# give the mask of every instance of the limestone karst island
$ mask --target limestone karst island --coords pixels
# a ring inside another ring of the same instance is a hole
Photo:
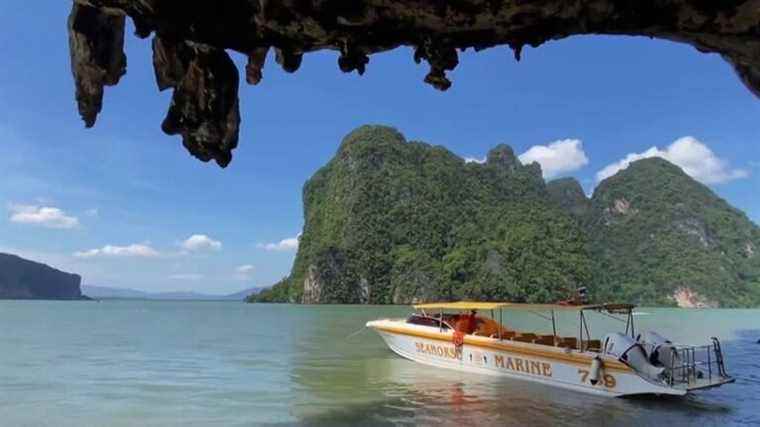
[[[560,300],[571,289],[587,285],[597,301],[622,300],[648,305],[754,307],[760,303],[760,228],[743,214],[667,160],[656,158],[637,160],[626,169],[601,182],[589,199],[578,182],[570,177],[544,182],[539,163],[522,164],[508,145],[494,147],[482,162],[467,162],[442,147],[408,140],[394,128],[366,125],[345,136],[336,155],[304,184],[304,228],[291,274],[271,288],[248,298],[252,302],[404,304],[443,299],[505,300],[544,303]]]

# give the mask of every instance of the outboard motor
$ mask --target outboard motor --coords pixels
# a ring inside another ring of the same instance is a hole
[[[672,344],[672,342],[659,334],[653,331],[646,331],[643,333],[638,335],[636,339],[640,343],[644,344],[644,343],[656,346],[664,344]]]
[[[654,331],[645,331],[644,333],[637,336],[637,340],[644,348],[649,358],[650,363],[668,368],[681,365],[681,360],[672,342]]]
[[[665,368],[654,366],[649,360],[646,353],[640,344],[630,337],[620,333],[612,333],[605,336],[603,343],[603,352],[604,354],[613,356],[632,367],[636,371],[650,378],[659,379]]]

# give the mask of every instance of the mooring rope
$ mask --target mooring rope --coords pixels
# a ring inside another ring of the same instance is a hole
[[[368,328],[365,326],[360,329],[352,333],[344,338],[346,340],[348,340],[353,337],[365,331]]]
[[[755,384],[760,384],[760,379],[750,378],[742,376],[734,376],[732,377],[739,381],[743,381]]]

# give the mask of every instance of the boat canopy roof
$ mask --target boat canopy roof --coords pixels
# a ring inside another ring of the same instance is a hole
[[[451,302],[431,303],[414,305],[414,309],[433,309],[456,310],[491,310],[506,307],[511,303],[487,302],[457,301],[459,302]]]
[[[620,311],[629,311],[636,307],[632,304],[612,304],[608,303],[604,304],[573,305],[553,304],[533,304],[502,302],[487,302],[460,301],[456,302],[445,302],[420,304],[414,305],[414,309],[429,310],[437,309],[446,310],[491,310],[504,308],[515,310],[538,311],[566,310],[573,311],[598,310],[611,312]]]

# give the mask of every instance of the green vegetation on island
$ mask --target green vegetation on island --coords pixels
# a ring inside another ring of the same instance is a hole
[[[633,162],[628,168],[601,182],[593,195],[590,212],[576,216],[583,223],[590,242],[590,255],[594,263],[594,279],[600,298],[639,301],[651,304],[672,304],[676,298],[689,305],[722,306],[758,306],[760,300],[760,229],[741,212],[713,193],[709,188],[693,179],[678,167],[659,157]]]
[[[259,290],[258,292],[248,295],[245,301],[251,303],[255,302],[264,303],[281,303],[290,301],[290,298],[288,294],[289,288],[288,284],[290,280],[286,277],[281,280],[269,288]]]
[[[379,126],[364,126],[347,135],[334,158],[305,184],[303,195],[305,224],[292,273],[270,289],[249,297],[249,302],[406,304],[416,301],[470,299],[548,302],[560,299],[579,286],[587,286],[596,300],[622,299],[643,304],[674,304],[683,298],[697,305],[755,305],[760,303],[760,231],[741,213],[673,165],[659,159],[642,160],[601,183],[590,200],[575,179],[568,178],[545,184],[538,163],[522,165],[508,146],[500,145],[490,151],[484,164],[468,163],[444,148],[407,140],[395,129]]]

